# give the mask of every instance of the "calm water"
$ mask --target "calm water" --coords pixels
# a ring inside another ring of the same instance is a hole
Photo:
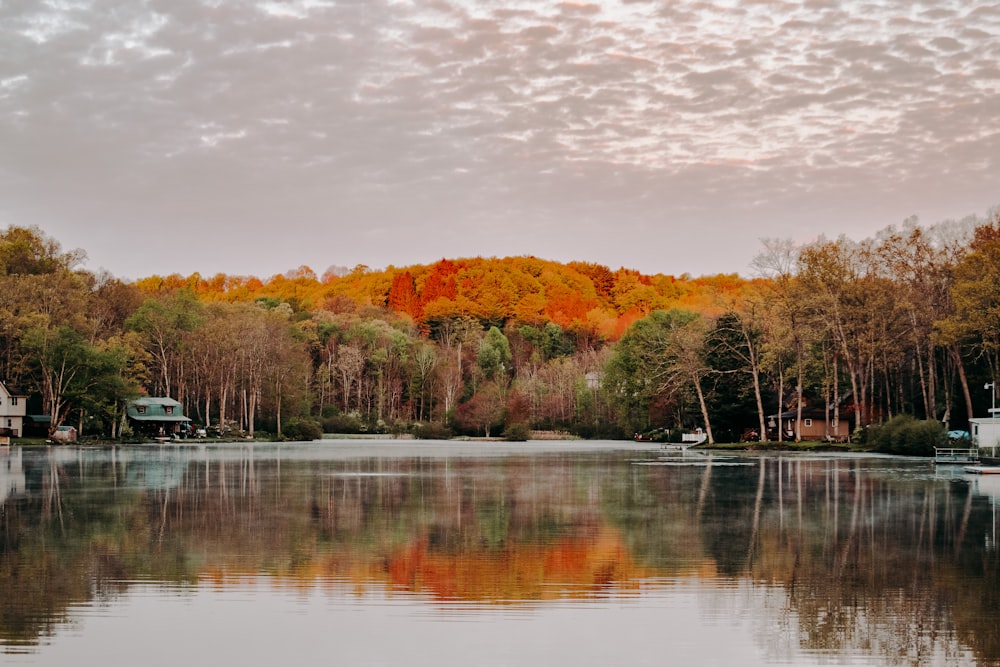
[[[464,665],[1000,665],[1000,591],[996,509],[1000,479],[965,476],[960,468],[935,470],[927,460],[849,456],[684,456],[624,443],[453,443],[348,441],[302,444],[0,450],[0,664],[23,665]]]

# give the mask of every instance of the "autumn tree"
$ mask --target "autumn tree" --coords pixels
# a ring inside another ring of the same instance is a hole
[[[183,372],[184,350],[189,341],[189,334],[203,323],[203,306],[190,290],[185,289],[169,294],[161,299],[148,298],[125,323],[126,327],[143,335],[152,360],[153,384],[153,394],[172,397],[183,403],[186,377]]]
[[[991,222],[977,227],[968,253],[954,268],[954,283],[949,290],[955,312],[937,321],[937,328],[941,341],[955,351],[961,345],[971,350],[974,359],[985,361],[992,383],[1000,374],[1000,310],[997,296],[1000,292],[1000,213],[996,213]],[[973,413],[967,382],[962,373],[962,377],[970,420]],[[964,371],[960,356],[956,351],[958,367]]]

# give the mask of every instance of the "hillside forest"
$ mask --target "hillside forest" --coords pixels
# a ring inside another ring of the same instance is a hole
[[[984,216],[923,226],[911,220],[861,241],[821,238],[804,243],[764,238],[754,260],[752,277],[647,275],[585,262],[558,263],[534,257],[442,259],[434,264],[372,269],[363,265],[318,275],[307,266],[266,279],[228,275],[152,276],[131,282],[86,270],[84,250],[67,250],[37,227],[11,226],[0,232],[0,380],[29,394],[29,414],[49,415],[52,425],[73,424],[83,437],[131,438],[124,412],[126,402],[141,395],[174,397],[196,424],[247,437],[316,438],[321,432],[524,437],[531,431],[559,431],[583,437],[617,438],[652,431],[706,430],[712,442],[800,437],[773,427],[774,416],[825,408],[830,439],[860,438],[868,427],[903,414],[961,429],[994,404],[993,383],[1000,372],[1000,212]]]

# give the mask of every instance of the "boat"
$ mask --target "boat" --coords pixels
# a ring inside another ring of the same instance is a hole
[[[967,473],[984,475],[993,474],[1000,474],[1000,466],[992,465],[975,465],[973,466],[964,466],[963,469]]]
[[[686,433],[681,435],[682,439],[680,443],[672,442],[668,442],[661,445],[661,449],[669,451],[678,451],[685,452],[690,448],[704,443],[707,439],[707,433],[698,428],[695,433]]]
[[[682,434],[682,444],[689,446],[693,446],[701,444],[707,441],[708,436],[706,432],[699,427],[695,432]]]
[[[634,434],[634,440],[637,442],[661,442],[666,449],[686,449],[693,446],[699,445],[707,441],[707,434],[703,429],[697,428],[693,433],[683,433],[681,436],[681,442],[666,442],[665,438],[670,435],[668,429],[659,428],[647,432]]]

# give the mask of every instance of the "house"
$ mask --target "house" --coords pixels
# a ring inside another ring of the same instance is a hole
[[[27,408],[27,394],[0,380],[0,435],[12,437],[22,437],[24,430],[24,419]]]
[[[126,416],[134,431],[139,434],[151,437],[183,437],[189,429],[190,419],[184,415],[181,404],[172,398],[166,397],[142,397],[128,403],[126,410]]]
[[[970,419],[970,427],[969,431],[972,445],[984,451],[984,455],[991,457],[995,457],[1000,446],[1000,419],[997,419],[994,412],[994,416],[990,418],[978,418]]]
[[[782,429],[781,440],[794,440],[797,432],[803,440],[828,440],[838,442],[847,441],[850,430],[847,412],[842,407],[838,422],[833,420],[833,409],[825,410],[821,407],[809,406],[803,406],[801,417],[801,422],[797,423],[799,418],[798,409],[787,410],[779,415],[772,415],[768,416],[767,426],[768,430],[767,439],[773,441],[778,440],[778,428]]]

